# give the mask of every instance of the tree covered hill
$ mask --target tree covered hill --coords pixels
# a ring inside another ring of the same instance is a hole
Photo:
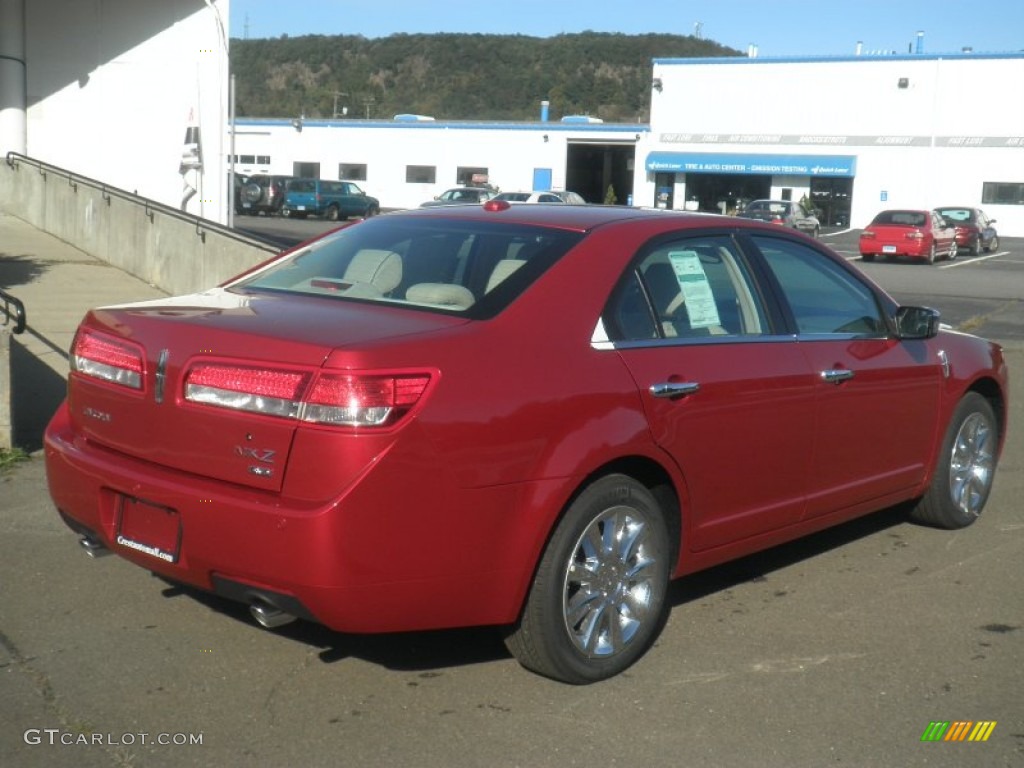
[[[236,110],[238,117],[284,117],[388,119],[399,113],[430,115],[439,120],[538,120],[541,100],[549,100],[552,121],[569,114],[585,114],[616,122],[647,122],[649,117],[652,59],[735,56],[741,53],[711,41],[688,36],[662,34],[630,35],[586,32],[543,38],[515,35],[451,34],[399,34],[374,40],[358,36],[309,36],[231,41],[231,68],[236,77]]]

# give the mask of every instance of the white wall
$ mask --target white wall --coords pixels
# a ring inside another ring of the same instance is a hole
[[[132,0],[32,0],[26,3],[27,125],[26,151],[28,155],[176,207],[181,205],[185,186],[179,169],[189,117],[200,129],[204,171],[195,182],[199,192],[188,203],[186,211],[224,223],[227,211],[226,154],[228,55],[226,29],[230,0]]]

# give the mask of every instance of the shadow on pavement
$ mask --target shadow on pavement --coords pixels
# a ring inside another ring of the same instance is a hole
[[[49,420],[65,397],[67,380],[30,351],[15,337],[11,344],[11,378],[13,443],[29,453],[42,449],[44,430]],[[62,357],[67,358],[67,353],[58,349]],[[49,346],[53,347],[47,340],[42,339]],[[31,328],[25,333],[32,333]]]
[[[27,284],[32,282],[47,270],[47,265],[39,263],[37,259],[27,256],[16,256],[0,252],[0,288],[10,289],[15,286]]]

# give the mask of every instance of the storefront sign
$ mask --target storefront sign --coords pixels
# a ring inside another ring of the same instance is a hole
[[[687,173],[742,174],[850,177],[855,176],[856,156],[820,155],[778,155],[711,153],[687,153],[656,151],[648,154],[645,169],[652,171]]]

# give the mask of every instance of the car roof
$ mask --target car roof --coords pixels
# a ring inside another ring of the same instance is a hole
[[[493,209],[487,204],[469,204],[462,206],[447,206],[409,209],[385,214],[389,217],[430,217],[444,219],[503,221],[510,224],[533,225],[555,227],[584,231],[606,224],[645,220],[664,222],[682,228],[705,226],[756,228],[769,230],[773,232],[777,229],[754,221],[716,214],[635,207],[603,205],[516,205],[510,202],[507,208]]]

